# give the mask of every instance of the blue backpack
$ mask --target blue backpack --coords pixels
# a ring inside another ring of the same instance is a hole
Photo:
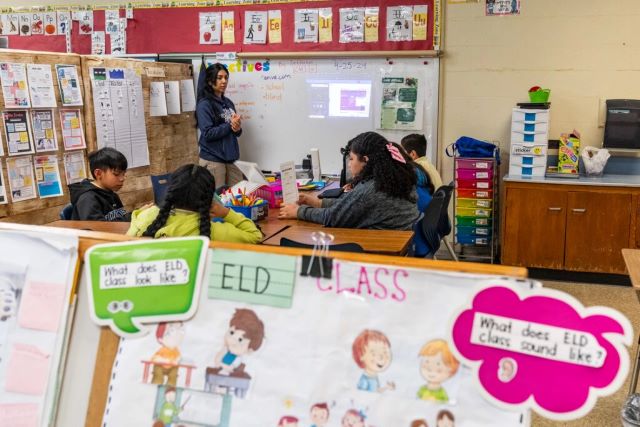
[[[459,138],[456,142],[446,147],[445,152],[449,157],[453,157],[456,151],[459,157],[474,158],[496,158],[497,162],[500,163],[499,149],[494,144],[469,137],[465,136]]]

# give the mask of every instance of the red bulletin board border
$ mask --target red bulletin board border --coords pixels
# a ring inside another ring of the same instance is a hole
[[[362,51],[421,51],[434,49],[434,2],[440,0],[428,0],[418,3],[405,0],[374,1],[370,0],[342,0],[328,2],[324,1],[282,4],[218,7],[162,8],[134,9],[134,17],[127,22],[127,54],[143,54],[235,52],[339,52]],[[388,6],[411,6],[427,4],[427,41],[386,42],[386,19]],[[379,24],[379,42],[339,43],[339,9],[354,7],[376,7],[380,7]],[[294,9],[331,7],[333,11],[333,41],[325,43],[294,43]],[[246,11],[266,11],[269,10],[281,10],[282,18],[282,43],[274,44],[268,43],[263,45],[243,44],[244,16]],[[199,12],[224,12],[234,10],[235,26],[235,44],[203,45],[199,44]],[[43,36],[9,36],[9,48],[16,49],[61,52],[67,51],[64,35]],[[73,53],[91,54],[91,35],[79,35],[78,22],[74,20],[72,31],[71,42]],[[104,31],[105,23],[104,10],[95,10],[94,15],[94,31]],[[110,53],[110,36],[106,34],[106,54]],[[122,18],[125,10],[120,10]]]

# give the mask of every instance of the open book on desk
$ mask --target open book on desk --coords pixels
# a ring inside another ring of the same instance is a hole
[[[252,182],[245,180],[243,180],[231,187],[231,190],[234,195],[237,195],[243,193],[247,195],[254,193],[258,189],[262,187],[267,185],[267,184]]]

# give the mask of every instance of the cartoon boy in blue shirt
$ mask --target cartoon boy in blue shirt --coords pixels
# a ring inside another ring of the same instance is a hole
[[[381,332],[374,330],[364,330],[360,334],[354,341],[352,347],[352,354],[355,362],[363,371],[357,385],[358,390],[374,392],[382,392],[395,389],[395,382],[387,382],[387,385],[381,387],[378,374],[386,370],[390,365],[392,359],[391,352],[390,343],[387,337]]]

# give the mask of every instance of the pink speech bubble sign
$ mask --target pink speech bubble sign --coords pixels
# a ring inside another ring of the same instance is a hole
[[[607,307],[585,307],[577,300],[565,293],[549,289],[536,289],[525,293],[502,286],[488,286],[475,294],[469,307],[463,308],[454,319],[451,341],[457,356],[473,367],[485,396],[499,406],[512,410],[533,409],[542,415],[552,419],[567,420],[582,417],[590,411],[599,396],[605,396],[614,392],[623,384],[629,369],[629,354],[625,347],[631,345],[633,332],[630,322],[619,312]],[[591,334],[606,354],[598,367],[581,365],[473,343],[472,338],[475,317],[484,314],[511,319],[520,324],[524,321],[540,328],[548,326]],[[516,364],[513,368],[504,363],[508,358]],[[507,378],[499,373],[504,372],[505,366],[509,370]]]

